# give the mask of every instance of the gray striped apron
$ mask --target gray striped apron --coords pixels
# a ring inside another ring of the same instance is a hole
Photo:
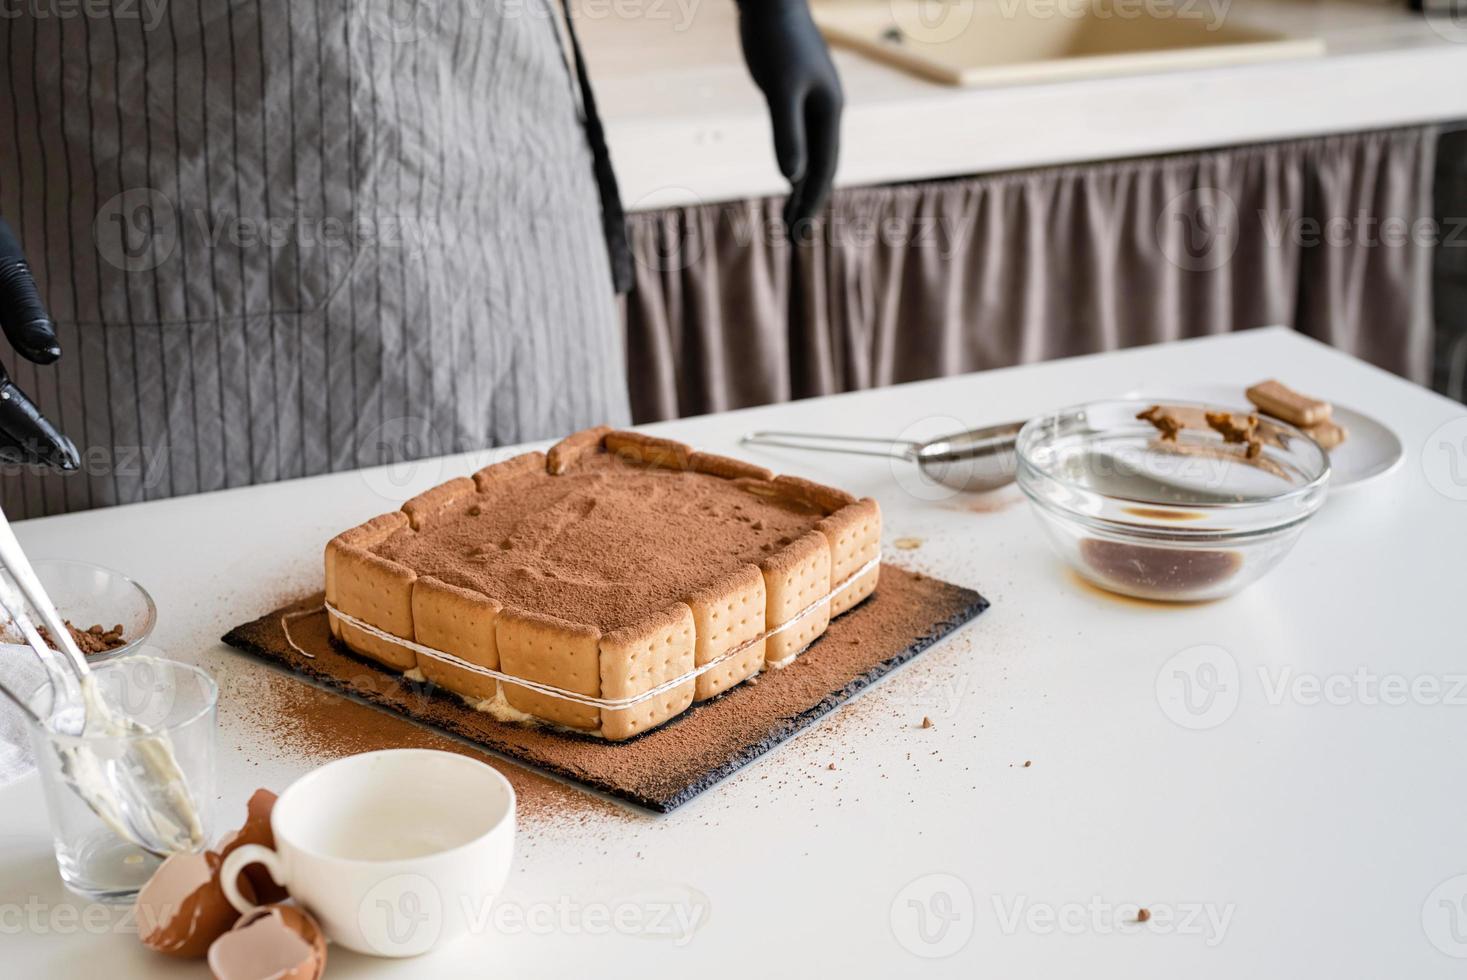
[[[628,421],[621,343],[591,161],[557,22],[545,0],[116,0],[109,8],[64,0],[23,0],[0,23],[0,140],[0,210],[17,230],[58,328],[64,358],[48,368],[7,357],[13,378],[79,446],[82,470],[64,477],[11,466],[0,473],[0,505],[13,518],[184,494],[548,437],[596,423]]]

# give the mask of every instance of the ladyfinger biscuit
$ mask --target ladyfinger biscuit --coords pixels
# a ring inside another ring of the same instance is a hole
[[[828,515],[844,507],[856,502],[856,498],[847,492],[798,477],[786,475],[776,476],[773,482],[776,487],[792,498],[819,508]]]
[[[369,550],[397,532],[410,526],[407,517],[399,510],[376,516],[362,524],[342,532],[328,541],[324,554],[325,578],[325,595],[327,603],[340,608],[337,567],[337,559],[343,552]],[[333,617],[330,621],[330,631],[337,639],[341,637],[340,623]]]
[[[1296,392],[1276,380],[1268,380],[1249,387],[1245,393],[1250,402],[1266,413],[1300,427],[1312,426],[1330,419],[1331,407],[1329,403]]]
[[[1307,426],[1302,429],[1325,449],[1330,450],[1338,446],[1345,441],[1348,436],[1348,429],[1330,420],[1326,420],[1311,426]]]
[[[359,547],[347,546],[334,551],[333,583],[336,599],[333,605],[342,612],[393,636],[408,640],[414,639],[412,595],[416,574],[412,569]],[[411,649],[347,623],[339,623],[336,629],[338,637],[355,652],[400,671],[410,670],[417,665],[417,656]]]
[[[593,698],[601,697],[599,642],[602,634],[595,627],[567,622],[554,617],[509,607],[501,610],[496,620],[496,646],[502,673]],[[568,727],[586,730],[598,730],[601,721],[599,709],[538,692],[505,679],[500,686],[510,706],[531,715]]]
[[[766,596],[763,575],[755,565],[744,565],[711,584],[689,595],[686,601],[693,614],[695,629],[695,664],[699,667],[726,656],[696,679],[695,698],[700,701],[713,697],[758,672],[765,661],[765,641],[761,638],[766,625]]]
[[[564,438],[549,449],[546,455],[548,473],[552,475],[562,475],[583,456],[601,451],[605,435],[613,430],[605,425],[579,431]]]
[[[477,592],[448,584],[432,577],[419,577],[414,584],[412,595],[413,625],[418,643],[430,648],[451,653],[460,659],[491,670],[499,669],[496,630],[496,620],[501,609],[500,604]],[[472,700],[493,699],[497,690],[496,679],[421,653],[417,657],[417,667],[429,681]]]
[[[692,611],[686,604],[678,603],[643,618],[641,622],[606,633],[599,638],[601,697],[612,699],[635,697],[692,672],[695,656],[695,625]],[[629,706],[601,709],[601,733],[608,741],[620,741],[655,727],[686,709],[694,700],[695,680],[690,678],[670,689]]]
[[[439,516],[453,509],[455,505],[473,496],[476,492],[476,484],[468,477],[456,477],[410,499],[402,505],[402,511],[408,518],[414,531],[421,530]]]
[[[471,476],[479,492],[487,492],[496,482],[534,472],[544,472],[546,465],[546,454],[536,451],[532,451],[483,467]]]
[[[861,574],[858,580],[847,583],[847,579],[880,555],[881,515],[879,506],[874,499],[864,498],[836,511],[816,524],[816,528],[826,539],[832,556],[831,587],[845,586],[831,599],[828,612],[832,618],[841,614],[875,591],[879,575],[879,565]]]
[[[765,580],[766,608],[766,629],[780,628],[780,632],[766,638],[766,663],[779,666],[791,659],[825,631],[830,619],[829,603],[814,605],[830,592],[832,555],[827,539],[820,531],[812,530],[762,562],[759,566]]]
[[[690,455],[690,467],[695,471],[731,480],[746,479],[769,481],[773,479],[774,474],[766,468],[740,460],[715,454],[695,451]]]
[[[624,461],[644,465],[676,470],[686,470],[690,468],[691,448],[680,442],[646,435],[641,433],[613,429],[603,437],[606,450]]]

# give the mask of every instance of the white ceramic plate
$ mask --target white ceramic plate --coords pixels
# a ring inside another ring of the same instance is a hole
[[[1329,453],[1332,471],[1330,489],[1335,491],[1356,487],[1385,476],[1398,468],[1404,459],[1403,446],[1398,436],[1384,424],[1369,416],[1333,401],[1333,420],[1347,430],[1348,438]],[[1245,393],[1245,386],[1216,383],[1202,383],[1164,388],[1146,387],[1129,393],[1126,397],[1163,401],[1169,399],[1206,402],[1226,407],[1251,408]],[[1319,393],[1318,397],[1329,399],[1328,393]]]

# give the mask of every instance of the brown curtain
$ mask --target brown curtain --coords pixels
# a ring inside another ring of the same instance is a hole
[[[630,217],[637,285],[624,306],[632,411],[639,422],[657,420],[1278,323],[1285,324],[1419,382],[1431,376],[1432,181],[1437,129],[1421,127],[1179,155],[837,192],[809,242],[791,250],[774,198],[686,207]]]

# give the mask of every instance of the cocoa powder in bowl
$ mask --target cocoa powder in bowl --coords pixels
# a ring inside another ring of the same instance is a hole
[[[128,642],[124,634],[123,626],[119,623],[108,630],[99,624],[95,624],[85,629],[78,628],[69,620],[64,620],[64,625],[78,648],[83,654],[94,655],[109,652],[123,646]],[[45,626],[37,625],[37,631],[49,647],[54,650],[60,649],[54,638]]]

